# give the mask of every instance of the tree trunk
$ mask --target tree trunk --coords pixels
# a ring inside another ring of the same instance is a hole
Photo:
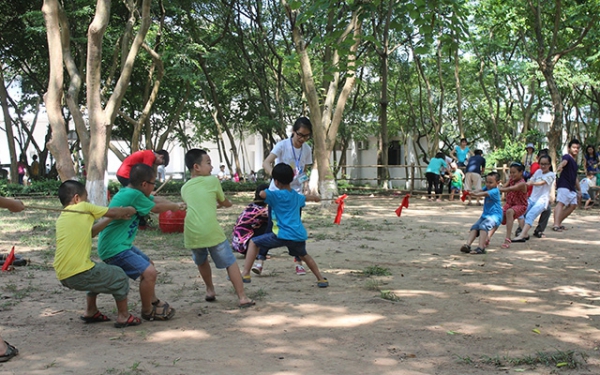
[[[541,69],[546,81],[547,86],[552,102],[552,121],[550,129],[548,133],[549,154],[552,156],[554,170],[556,168],[556,161],[562,152],[562,146],[563,116],[564,108],[561,95],[553,75],[553,71],[554,67],[553,64],[545,64]]]
[[[325,205],[329,203],[332,197],[337,194],[337,185],[330,164],[329,157],[334,146],[345,105],[355,82],[355,76],[354,72],[356,53],[360,42],[361,24],[358,15],[359,11],[355,11],[349,24],[344,32],[338,39],[337,46],[340,46],[350,33],[353,32],[355,42],[350,49],[348,57],[348,70],[345,83],[338,98],[332,118],[330,118],[338,88],[339,78],[339,72],[334,73],[334,78],[330,83],[326,95],[323,108],[320,107],[318,91],[314,82],[312,68],[305,40],[300,26],[297,22],[297,11],[293,11],[285,0],[282,0],[291,24],[293,42],[299,57],[303,90],[309,105],[311,121],[313,123],[314,153],[317,169],[321,196]],[[330,65],[337,68],[340,58],[339,51],[335,49],[332,54]]]
[[[9,109],[8,104],[8,94],[5,85],[4,77],[2,69],[0,69],[0,103],[2,107],[4,116],[4,121],[6,132],[10,157],[10,174],[12,183],[16,183],[16,176],[18,175],[17,164],[17,159],[16,150],[14,142],[14,137],[12,124],[12,120]]]
[[[52,130],[51,140],[46,144],[56,161],[56,168],[61,180],[75,179],[76,176],[72,164],[67,137],[66,125],[62,114],[61,105],[63,94],[63,54],[61,40],[61,27],[65,26],[59,24],[59,5],[57,0],[44,0],[42,11],[44,15],[47,32],[50,65],[48,90],[44,97],[45,106],[48,114],[48,120]]]

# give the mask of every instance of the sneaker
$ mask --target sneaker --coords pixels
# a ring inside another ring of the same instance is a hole
[[[243,282],[244,283],[251,283],[251,276],[249,275],[245,275],[247,276],[242,276]]]
[[[259,275],[262,273],[263,268],[262,264],[255,263],[251,269],[252,272]]]
[[[329,286],[329,282],[328,282],[327,278],[325,278],[321,280],[316,281],[319,288],[325,288]]]
[[[295,267],[296,274],[299,276],[301,276],[306,275],[306,271],[304,267],[304,266],[297,264]]]

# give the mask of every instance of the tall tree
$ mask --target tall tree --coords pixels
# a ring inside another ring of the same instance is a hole
[[[355,60],[358,47],[361,43],[362,29],[361,8],[360,4],[354,4],[354,7],[336,2],[322,1],[317,3],[304,13],[300,12],[301,3],[282,0],[291,30],[292,38],[298,57],[302,75],[302,87],[310,109],[310,117],[313,124],[315,163],[317,167],[319,185],[321,196],[328,200],[338,191],[330,165],[329,157],[333,149],[346,104],[355,82]],[[311,50],[304,31],[310,27],[309,22],[317,15],[323,19],[326,33],[323,37],[325,44],[321,62],[325,73],[321,83],[325,95],[321,95],[313,72],[313,65],[311,61]]]
[[[596,42],[586,37],[592,27],[597,27],[598,20],[599,6],[597,1],[582,2],[573,0],[555,0],[551,3],[538,0],[527,0],[526,8],[521,10],[525,13],[526,22],[521,25],[519,32],[529,56],[536,63],[544,78],[552,103],[552,124],[548,133],[549,151],[551,155],[558,155],[562,141],[564,105],[562,96],[555,75],[555,68],[559,60],[585,45]]]
[[[137,54],[142,46],[151,23],[150,12],[151,0],[143,0],[139,3],[132,0],[127,0],[127,5],[130,11],[130,23],[137,25],[137,31],[131,43],[124,46],[119,75],[105,104],[101,96],[102,86],[103,39],[111,16],[111,0],[98,0],[92,21],[88,29],[85,79],[86,87],[86,104],[85,108],[89,127],[89,132],[83,120],[85,114],[77,107],[79,91],[82,83],[81,75],[71,53],[70,42],[69,23],[64,9],[57,0],[45,0],[42,9],[46,23],[50,62],[50,81],[45,101],[49,119],[52,129],[52,138],[47,144],[56,160],[56,166],[61,180],[71,179],[75,177],[68,146],[65,123],[62,114],[63,86],[63,68],[67,71],[70,77],[69,89],[66,97],[70,112],[72,113],[86,162],[87,172],[86,188],[91,202],[104,205],[106,201],[106,186],[105,179],[107,152],[111,134],[111,129],[128,86]]]

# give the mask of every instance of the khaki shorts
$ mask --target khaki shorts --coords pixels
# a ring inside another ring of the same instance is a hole
[[[101,293],[108,294],[112,294],[116,301],[121,301],[127,298],[129,287],[129,280],[126,274],[120,267],[109,265],[102,263],[95,263],[95,266],[89,270],[80,273],[60,281],[62,285],[73,290],[86,291],[89,296],[95,296]]]
[[[481,175],[473,172],[470,172],[466,173],[464,185],[465,190],[469,191],[473,191],[482,189],[482,179]]]

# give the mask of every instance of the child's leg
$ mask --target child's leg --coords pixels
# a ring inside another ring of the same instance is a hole
[[[142,306],[142,314],[151,314],[152,310],[152,303],[157,300],[155,293],[155,286],[157,278],[157,272],[154,266],[151,263],[142,274],[140,278],[139,293],[140,291],[140,298]]]
[[[242,276],[247,276],[249,275],[254,262],[258,253],[258,248],[252,239],[249,242],[247,254],[246,258],[244,262],[244,266],[242,272]]]
[[[85,317],[93,317],[99,310],[96,303],[97,298],[97,294],[87,293],[86,294],[86,310],[84,316]]]
[[[488,232],[487,233],[487,240],[490,241],[491,241],[492,236],[494,235],[497,229],[498,228],[494,228],[492,229]]]
[[[118,313],[117,322],[122,323],[126,323],[129,318],[130,314],[128,308],[127,302],[127,298],[124,299],[120,301],[115,301],[116,303]]]
[[[469,235],[466,244],[470,246],[474,241],[477,236],[477,230],[471,230],[469,233]]]
[[[228,275],[237,295],[239,299],[239,306],[253,303],[254,302],[245,295],[242,277],[240,273],[240,270],[236,262],[232,264],[232,265],[226,268]]]
[[[506,218],[506,234],[505,241],[503,245],[504,249],[510,247],[511,240],[510,239],[512,236],[512,231],[514,219],[514,209],[510,208],[508,209],[507,209],[505,214]]]
[[[306,264],[317,279],[318,281],[324,279],[322,275],[319,270],[318,266],[314,260],[310,255],[306,254],[306,255],[300,257]]]
[[[481,249],[485,249],[486,247],[486,242],[488,239],[488,232],[483,230],[480,230],[479,242],[479,246]],[[496,229],[495,227],[494,229]]]
[[[200,274],[205,284],[206,288],[206,297],[210,299],[215,297],[216,295],[212,278],[212,272],[210,264],[207,258],[202,264],[197,266]]]
[[[522,231],[520,234],[520,235],[513,239],[513,242],[520,240],[524,238],[528,237],[528,232],[532,226],[526,223],[522,226]]]

